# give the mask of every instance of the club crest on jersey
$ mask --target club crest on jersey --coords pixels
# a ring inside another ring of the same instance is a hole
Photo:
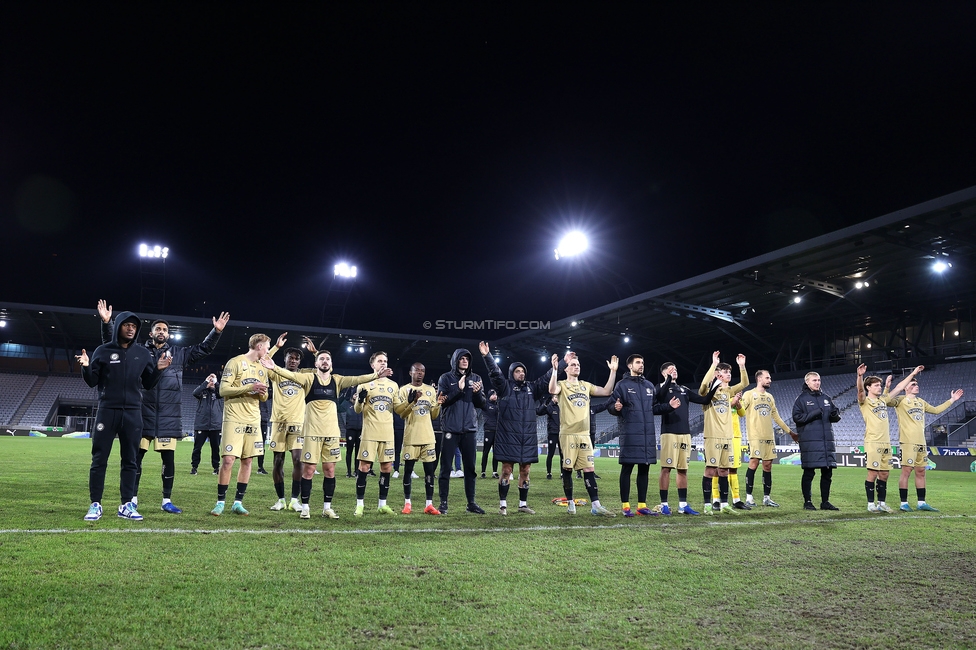
[[[403,454],[403,458],[406,462],[407,461],[411,460],[411,456],[408,451]]]
[[[754,404],[753,408],[758,412],[760,416],[765,417],[769,417],[771,410],[769,404],[762,402],[758,402]]]
[[[671,458],[667,458],[665,461],[666,464],[673,464],[673,459]]]
[[[872,463],[872,466],[877,467],[879,466],[879,463],[876,461]]]
[[[426,392],[425,390],[425,394],[428,398],[429,397],[432,395],[431,391],[427,390]]]
[[[231,445],[226,445],[225,447],[225,451],[230,452],[233,450],[233,446]]]
[[[361,457],[363,458],[367,458],[369,457],[369,453],[368,451],[364,451],[361,453]]]
[[[110,354],[110,359],[113,361],[115,361],[119,359],[120,358],[118,353],[114,353],[114,352]]]

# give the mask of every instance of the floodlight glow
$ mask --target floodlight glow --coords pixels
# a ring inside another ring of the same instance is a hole
[[[938,273],[942,273],[948,269],[949,265],[941,260],[937,260],[932,266],[932,270]]]
[[[954,331],[954,336],[959,336],[959,331],[957,330]],[[0,322],[0,326],[5,326],[5,322]]]
[[[871,287],[870,286],[869,282],[865,281],[863,284],[865,288]]]
[[[360,352],[358,353],[364,353],[365,351],[364,347],[359,347],[358,351]]]
[[[352,266],[345,262],[340,262],[334,266],[334,277],[353,278],[357,276],[357,266]]]
[[[576,327],[578,325],[577,321],[572,321],[571,323],[571,327]]]
[[[352,352],[352,346],[347,346],[347,352]]]
[[[577,255],[585,251],[588,246],[588,241],[585,235],[578,231],[571,231],[564,236],[560,241],[558,246],[555,250],[555,257],[557,260],[563,257],[567,257]]]
[[[540,357],[540,361],[546,361],[547,357],[545,355],[541,355]]]
[[[495,361],[496,363],[500,363],[501,361],[500,357],[495,357]]]
[[[872,347],[872,344],[870,343],[868,343],[866,347],[869,349],[873,348]]]
[[[855,283],[855,288],[857,289],[861,289],[864,287],[864,283],[860,281],[859,281]]]
[[[7,322],[4,320],[0,320],[0,328],[4,328],[7,326]]]
[[[150,246],[144,243],[141,243],[138,248],[139,256],[146,258],[160,258],[164,259],[168,257],[169,249],[170,248],[159,245]]]
[[[174,334],[174,339],[176,340],[180,340],[182,339],[182,335],[178,333]]]
[[[793,298],[793,302],[796,304],[799,304],[802,300],[803,299],[799,296],[797,296]]]
[[[627,336],[625,336],[623,340],[625,344],[630,342],[630,338]]]

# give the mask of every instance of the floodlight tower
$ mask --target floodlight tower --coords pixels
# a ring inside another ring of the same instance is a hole
[[[323,327],[338,329],[342,327],[346,306],[354,286],[354,282],[358,272],[357,267],[346,262],[339,262],[334,265],[334,272],[328,289],[323,307],[321,322]]]
[[[152,245],[141,243],[138,248],[140,263],[141,293],[140,300],[140,310],[144,312],[164,313],[165,307],[165,261],[169,254],[170,248],[158,244]]]

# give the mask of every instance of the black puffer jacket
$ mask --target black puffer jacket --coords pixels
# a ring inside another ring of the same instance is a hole
[[[438,392],[444,394],[447,398],[441,409],[440,418],[443,432],[458,433],[473,433],[477,431],[477,421],[475,408],[482,408],[486,400],[483,386],[478,392],[473,391],[472,384],[482,382],[481,377],[472,372],[472,355],[467,349],[459,348],[452,355],[451,362],[452,370],[441,375],[438,381]],[[468,368],[463,373],[458,367],[459,360],[463,356],[468,356]],[[466,375],[464,391],[458,388],[458,384],[462,374]]]
[[[194,425],[194,431],[216,431],[222,429],[223,409],[223,399],[219,394],[219,380],[213,387],[209,387],[208,383],[205,379],[202,384],[193,390],[193,395],[198,401]]]
[[[660,415],[673,410],[669,404],[658,402],[658,388],[642,375],[636,376],[629,375],[622,378],[616,385],[613,392],[606,403],[608,413],[622,418],[619,430],[619,454],[618,463],[623,464],[652,464],[657,462],[657,447],[654,415]],[[618,399],[622,405],[622,411],[615,410],[615,404]]]
[[[165,369],[155,387],[145,393],[143,401],[143,438],[183,438],[181,413],[182,397],[182,380],[183,372],[187,366],[211,354],[220,337],[219,333],[213,328],[202,343],[191,346],[171,346],[168,342],[158,349],[151,337],[145,344],[145,348],[150,352],[154,365],[160,356],[168,352],[172,353],[171,365]],[[103,341],[111,325],[103,322],[102,327]]]
[[[514,376],[515,370],[520,367],[526,371],[525,365],[517,362],[511,364],[507,379],[503,378],[500,370],[491,355],[485,355],[484,360],[489,372],[489,377],[498,394],[498,415],[493,450],[494,457],[503,462],[526,463],[538,463],[538,446],[536,402],[539,395],[548,395],[548,384],[552,369],[541,377],[533,381],[515,381]]]
[[[798,433],[802,468],[811,468],[836,467],[835,442],[831,424],[840,420],[839,412],[829,396],[820,391],[812,391],[805,385],[793,406],[792,416]]]

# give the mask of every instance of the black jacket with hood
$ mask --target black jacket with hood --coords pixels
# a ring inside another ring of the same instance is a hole
[[[172,353],[171,365],[163,371],[158,383],[144,395],[143,406],[143,438],[182,438],[182,381],[184,368],[189,365],[211,354],[220,337],[220,333],[213,329],[200,344],[189,346],[172,346],[168,341],[161,347],[157,348],[151,337],[145,344],[155,362],[159,356],[168,352]],[[102,329],[103,340],[110,325],[103,322]]]
[[[458,433],[477,432],[477,420],[475,408],[482,408],[486,401],[484,388],[476,392],[472,390],[472,383],[482,382],[482,378],[471,370],[472,356],[468,349],[459,348],[454,351],[451,360],[452,370],[441,375],[438,381],[438,392],[444,394],[447,399],[441,407],[441,424],[443,432]],[[462,373],[458,366],[458,362],[462,356],[468,356],[468,369]],[[458,388],[458,384],[462,374],[466,375],[464,391]]]
[[[642,375],[633,376],[628,374],[617,383],[613,392],[606,403],[608,413],[622,418],[619,429],[619,454],[618,463],[623,464],[652,464],[657,462],[657,442],[654,415],[662,415],[673,410],[668,402],[660,403],[658,388]],[[616,411],[615,405],[618,399],[622,405],[622,411]]]
[[[552,371],[551,367],[545,375],[533,381],[515,381],[514,376],[515,370],[520,367],[527,372],[526,366],[516,361],[510,365],[507,380],[503,377],[492,355],[485,355],[484,360],[489,372],[490,379],[498,394],[498,417],[493,449],[494,458],[504,462],[527,463],[538,463],[538,444],[536,403],[540,395],[548,395],[548,384]]]
[[[223,399],[219,394],[219,379],[213,387],[209,387],[208,383],[205,379],[193,392],[194,397],[199,400],[195,416],[194,429],[198,431],[218,431],[222,429],[223,409]]]
[[[144,389],[148,390],[154,387],[162,374],[156,367],[156,362],[146,348],[136,343],[141,321],[133,312],[120,312],[115,320],[115,324],[111,331],[110,341],[99,346],[90,357],[88,366],[82,368],[82,376],[87,385],[98,389],[99,398],[98,407],[113,409],[142,409]],[[127,321],[134,321],[137,325],[136,336],[127,348],[118,343],[120,326]]]

